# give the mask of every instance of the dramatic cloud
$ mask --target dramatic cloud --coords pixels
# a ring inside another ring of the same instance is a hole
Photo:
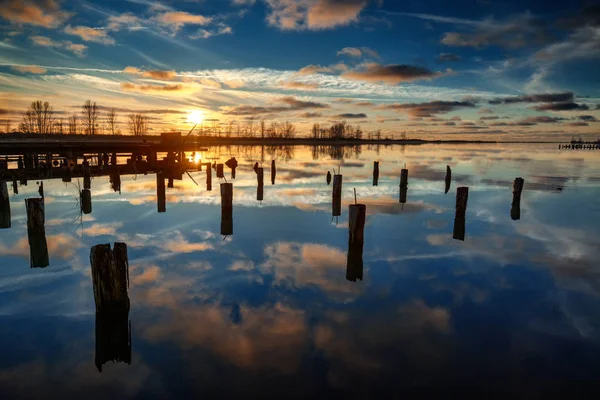
[[[222,113],[228,115],[252,115],[283,112],[304,110],[309,109],[319,109],[330,108],[326,104],[308,101],[302,101],[290,96],[291,97],[284,97],[278,100],[284,105],[266,106],[253,106],[249,105],[233,106],[227,106],[221,107]]]
[[[64,32],[70,35],[78,36],[84,41],[100,43],[105,44],[115,44],[114,39],[108,36],[105,30],[84,26],[78,26],[72,27],[71,25],[67,25],[67,26],[64,30]]]
[[[267,20],[269,24],[282,30],[322,30],[347,25],[358,20],[359,14],[369,2],[366,0],[265,0],[270,8],[270,12],[267,16]]]
[[[5,0],[0,2],[0,17],[12,23],[19,24],[25,24],[50,28],[55,28],[70,18],[72,14],[61,10],[57,1],[53,0]]]
[[[462,101],[431,101],[433,102],[417,103],[393,104],[379,106],[376,108],[404,112],[414,117],[431,117],[437,114],[445,114],[461,108],[466,108],[475,107],[474,102]]]
[[[47,72],[45,68],[31,65],[32,66],[14,66],[11,68],[22,73],[43,74]]]
[[[574,94],[571,92],[563,92],[559,93],[554,93],[538,94],[526,95],[510,97],[500,98],[489,100],[489,104],[501,104],[524,103],[542,103],[565,102],[571,102],[574,98]]]
[[[81,57],[85,56],[85,51],[89,48],[85,45],[81,44],[75,44],[70,41],[65,41],[57,42],[50,38],[42,36],[33,36],[28,38],[35,44],[39,46],[46,47],[60,48],[68,50]]]
[[[363,119],[368,117],[367,114],[361,113],[353,114],[355,113],[342,113],[344,114],[340,114],[333,116],[337,118],[348,119]]]
[[[122,71],[130,74],[138,75],[143,77],[161,80],[172,80],[176,78],[178,74],[174,71],[170,71],[154,70],[143,71],[135,67],[128,66]]]
[[[437,78],[444,75],[442,72],[434,72],[424,67],[405,65],[383,65],[375,63],[367,63],[360,69],[344,73],[342,77],[349,79],[361,80],[369,82],[384,83],[395,85],[404,82],[411,82],[417,80]]]
[[[540,105],[533,107],[535,109],[539,111],[575,111],[573,110],[582,111],[589,110],[588,106],[584,104],[579,104],[572,102],[562,102],[558,103],[549,103]]]
[[[440,62],[457,62],[462,60],[462,56],[450,53],[440,53],[437,59]]]
[[[187,88],[181,84],[159,85],[139,85],[127,82],[121,84],[121,89],[127,91],[152,92],[176,92],[185,90]]]
[[[306,83],[294,81],[290,81],[288,82],[282,82],[281,81],[280,86],[284,88],[294,89],[307,90],[314,90],[319,88],[319,84],[317,83]]]
[[[380,58],[379,54],[375,50],[365,47],[359,48],[351,47],[347,47],[337,52],[337,56],[346,56],[360,58],[364,56],[368,56],[374,58]]]
[[[307,75],[311,75],[319,73],[337,73],[347,71],[348,67],[343,63],[339,63],[334,65],[326,67],[315,65],[310,65],[300,69],[296,74],[302,76]]]

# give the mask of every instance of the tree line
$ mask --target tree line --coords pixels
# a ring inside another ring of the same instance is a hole
[[[117,112],[115,108],[108,109],[103,116],[100,110],[100,106],[95,102],[88,100],[82,105],[79,113],[75,113],[68,117],[57,116],[51,104],[46,101],[37,100],[32,102],[22,116],[22,121],[17,128],[17,132],[22,133],[46,135],[50,134],[87,135],[96,135],[102,133],[107,133],[113,135],[120,135],[121,131]],[[132,113],[127,116],[126,125],[130,134],[136,136],[146,135],[148,131],[148,117],[139,113]],[[5,134],[10,132],[10,121],[5,119]]]

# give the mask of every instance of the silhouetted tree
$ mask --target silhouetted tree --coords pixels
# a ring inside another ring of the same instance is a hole
[[[95,135],[97,132],[97,124],[99,113],[97,103],[90,100],[86,100],[82,107],[82,123],[84,127],[86,133],[90,135]]]
[[[117,132],[117,116],[115,108],[111,108],[108,112],[106,116],[106,123],[107,123],[110,134],[115,135]]]
[[[146,133],[148,128],[147,117],[142,114],[130,114],[129,117],[129,122],[128,120],[130,134],[136,136],[141,136]]]
[[[5,121],[4,119],[5,129],[5,133],[10,133],[10,121],[11,120],[7,119]]]
[[[265,138],[266,128],[266,124],[264,119],[263,118],[260,122],[260,129],[261,139],[263,139]]]
[[[61,116],[56,122],[54,128],[54,132],[58,134],[63,135],[64,133],[64,128],[63,119]]]
[[[19,127],[19,131],[29,133],[49,134],[51,132],[53,121],[53,107],[47,102],[43,102],[38,100],[31,103],[29,107],[23,116],[23,121]]]
[[[68,118],[68,134],[71,135],[76,135],[78,132],[78,118],[76,114],[75,114]]]

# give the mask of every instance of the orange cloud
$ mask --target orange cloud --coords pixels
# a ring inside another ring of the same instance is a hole
[[[58,3],[54,0],[10,0],[2,2],[0,9],[0,17],[13,23],[20,24],[26,24],[45,27],[46,28],[55,28],[71,17],[71,13],[60,10]]]
[[[187,12],[179,11],[172,11],[163,13],[155,17],[158,22],[163,25],[172,27],[176,31],[186,24],[191,25],[206,25],[212,22],[212,18],[199,15],[191,14]]]
[[[282,30],[322,30],[347,25],[358,20],[360,13],[367,4],[367,0],[347,0],[343,1],[335,0],[267,0],[267,4],[270,6],[271,10],[267,17],[269,24],[277,27]]]
[[[160,85],[139,85],[127,82],[121,84],[121,89],[127,91],[152,92],[171,92],[182,91],[186,89],[185,85],[180,84]]]
[[[100,43],[105,44],[115,44],[114,39],[108,36],[105,30],[101,29],[96,29],[91,27],[83,26],[77,26],[73,27],[69,24],[64,30],[64,32],[71,35],[78,36],[85,41]]]
[[[177,77],[177,73],[173,70],[169,71],[161,70],[153,70],[143,71],[135,67],[127,66],[123,71],[123,72],[136,75],[139,75],[143,77],[156,79],[163,80],[172,80]]]
[[[23,73],[42,74],[46,73],[47,71],[45,68],[37,66],[31,65],[27,66],[12,66],[12,69]]]
[[[83,58],[84,54],[88,47],[82,44],[75,44],[70,41],[66,41],[58,42],[50,38],[43,36],[31,36],[29,39],[35,44],[39,46],[47,47],[62,48],[66,49]]]

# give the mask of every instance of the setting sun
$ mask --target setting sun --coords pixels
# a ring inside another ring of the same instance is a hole
[[[193,111],[189,113],[188,118],[188,122],[196,124],[200,124],[203,122],[204,116],[202,112],[200,111]]]

